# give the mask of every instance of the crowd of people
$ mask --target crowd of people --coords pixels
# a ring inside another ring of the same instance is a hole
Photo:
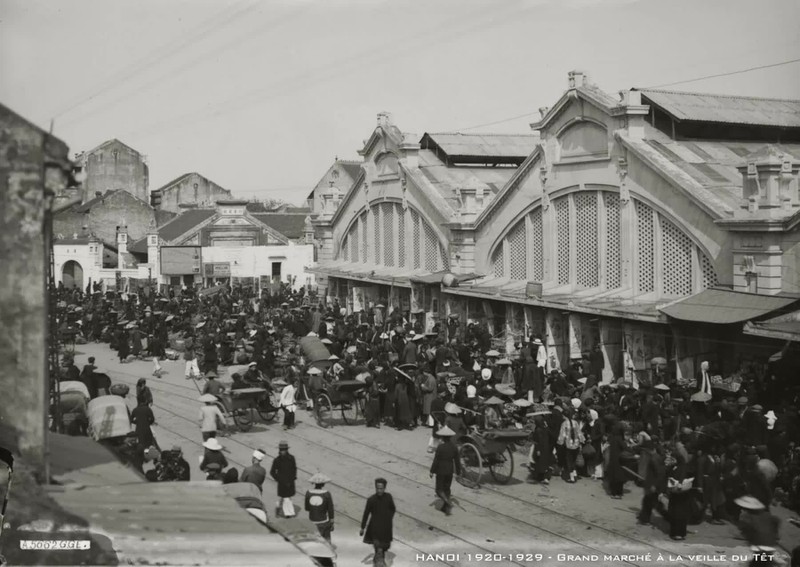
[[[227,288],[212,294],[187,290],[176,296],[106,297],[100,294],[63,293],[60,323],[78,330],[86,340],[108,341],[123,362],[131,356],[154,357],[154,375],[159,376],[159,360],[174,353],[179,342],[189,378],[215,375],[220,365],[249,365],[247,372],[233,376],[235,384],[243,386],[279,376],[293,392],[283,399],[286,429],[294,426],[293,414],[298,402],[311,409],[317,395],[329,381],[364,381],[366,426],[402,429],[431,428],[427,450],[437,456],[432,475],[442,467],[444,480],[436,486],[450,514],[448,475],[459,471],[451,449],[439,450],[442,438],[495,428],[523,428],[529,431],[529,482],[548,484],[554,475],[569,483],[590,480],[602,481],[610,498],[621,498],[626,483],[636,483],[644,491],[638,521],[648,525],[655,509],[670,521],[670,536],[678,540],[687,537],[687,523],[734,521],[757,516],[755,508],[768,512],[776,502],[800,511],[800,420],[797,390],[771,391],[758,383],[745,381],[736,393],[710,387],[708,364],[704,362],[694,384],[679,384],[664,366],[645,380],[609,379],[599,345],[566,368],[547,371],[548,359],[541,336],[525,337],[513,356],[493,350],[490,332],[478,322],[463,324],[453,317],[426,332],[419,320],[379,304],[352,314],[336,302],[324,304],[305,292],[282,288],[279,293],[257,295],[252,289]],[[318,337],[330,355],[329,365],[311,364],[297,341],[309,335]],[[217,417],[201,414],[205,442]],[[768,536],[758,530],[761,545],[774,545],[778,533]]]

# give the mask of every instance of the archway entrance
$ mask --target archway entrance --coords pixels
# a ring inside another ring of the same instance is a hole
[[[83,289],[83,276],[84,278],[83,270],[80,264],[74,260],[70,260],[63,265],[62,272],[62,281],[65,288],[70,289],[76,288],[79,289]]]

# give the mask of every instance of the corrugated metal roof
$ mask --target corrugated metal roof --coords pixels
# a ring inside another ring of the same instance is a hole
[[[719,324],[729,324],[747,321],[786,307],[799,299],[776,296],[771,296],[739,292],[721,289],[708,289],[658,309],[669,316],[679,320]]]
[[[678,120],[785,127],[800,127],[800,100],[789,100],[718,95],[659,90],[642,90],[643,103],[657,106]]]
[[[422,148],[429,149],[429,140],[449,156],[468,156],[493,158],[504,157],[523,159],[527,158],[537,146],[538,136],[523,134],[474,134],[452,133],[426,133],[422,141]]]
[[[762,142],[692,141],[676,141],[656,129],[646,126],[645,143],[683,171],[695,181],[711,192],[733,210],[740,208],[742,196],[742,176],[737,168],[746,164],[750,156],[757,156],[765,151],[768,145]],[[780,150],[796,157],[800,156],[800,144],[780,144]]]
[[[264,565],[268,557],[270,564],[303,567],[313,566],[313,562],[280,536],[269,531],[226,494],[221,484],[210,482],[184,482],[145,483],[79,488],[53,487],[48,493],[64,509],[87,520],[93,529],[110,535],[121,563],[148,563],[208,565]]]
[[[503,188],[517,169],[513,167],[447,167],[442,161],[438,159],[433,151],[427,150],[419,150],[419,169],[431,184],[450,205],[456,211],[459,207],[458,199],[453,189],[474,185],[475,180],[486,185],[486,189],[495,194],[498,187]]]

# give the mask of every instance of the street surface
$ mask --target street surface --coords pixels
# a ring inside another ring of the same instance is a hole
[[[720,561],[720,556],[747,555],[748,549],[732,524],[690,526],[690,535],[684,543],[669,540],[667,523],[655,514],[653,527],[637,526],[636,518],[642,490],[629,483],[623,500],[611,500],[604,492],[600,482],[584,479],[571,486],[554,477],[549,487],[526,484],[525,456],[515,452],[514,479],[506,486],[495,484],[487,473],[480,489],[470,490],[454,482],[453,493],[458,504],[449,518],[435,508],[434,481],[428,476],[432,457],[426,450],[430,430],[426,428],[399,432],[386,426],[378,429],[342,424],[338,412],[334,412],[339,424],[329,429],[319,428],[309,411],[297,412],[297,429],[283,431],[281,413],[268,425],[258,419],[249,433],[235,432],[229,437],[220,437],[228,461],[240,471],[249,464],[254,447],[266,450],[264,466],[268,471],[280,440],[287,440],[298,464],[297,496],[293,500],[301,514],[307,479],[319,470],[333,479],[328,486],[334,498],[336,518],[333,542],[337,547],[339,567],[371,565],[372,548],[362,543],[358,531],[365,500],[374,491],[373,480],[379,476],[388,479],[387,492],[393,494],[398,510],[394,523],[395,540],[387,557],[393,567],[428,565],[732,565],[732,561]],[[197,414],[200,404],[197,400],[202,383],[184,379],[184,360],[160,362],[165,372],[161,379],[152,377],[153,361],[135,361],[122,364],[106,344],[77,345],[75,364],[80,368],[94,355],[99,371],[109,373],[113,382],[131,385],[128,404],[134,407],[136,381],[143,376],[154,394],[155,435],[162,448],[180,445],[192,469],[192,481],[204,478],[197,466],[203,451]],[[272,517],[277,499],[275,483],[268,477],[264,487],[264,505]],[[224,381],[230,380],[224,367],[219,368]],[[451,554],[438,560],[430,557],[435,554]],[[700,560],[689,560],[689,555],[706,557]],[[558,554],[580,556],[565,559]]]

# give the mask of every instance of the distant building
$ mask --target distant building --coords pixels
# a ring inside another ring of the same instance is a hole
[[[233,196],[231,192],[196,172],[182,175],[150,193],[150,203],[157,209],[177,213],[181,212],[181,205],[191,205],[198,208],[204,208],[213,207],[217,200],[231,200]]]
[[[81,166],[85,175],[85,179],[83,183],[83,203],[92,199],[99,193],[104,194],[110,191],[123,190],[149,205],[149,171],[146,157],[117,139],[111,139],[88,151],[77,154],[75,159]]]
[[[247,211],[248,201],[222,200],[217,202],[215,208],[186,208],[181,214],[162,226],[151,229],[147,236],[132,244],[130,250],[161,284],[176,286],[188,285],[243,284],[263,287],[280,282],[289,283],[295,288],[314,284],[314,279],[304,272],[314,261],[313,245],[304,242],[310,240],[312,228],[301,214],[251,213]]]
[[[310,209],[312,214],[318,214],[322,209],[323,203],[322,194],[331,187],[335,186],[341,188],[350,189],[362,173],[360,161],[356,161],[340,160],[337,158],[308,195],[306,199],[306,207]]]

